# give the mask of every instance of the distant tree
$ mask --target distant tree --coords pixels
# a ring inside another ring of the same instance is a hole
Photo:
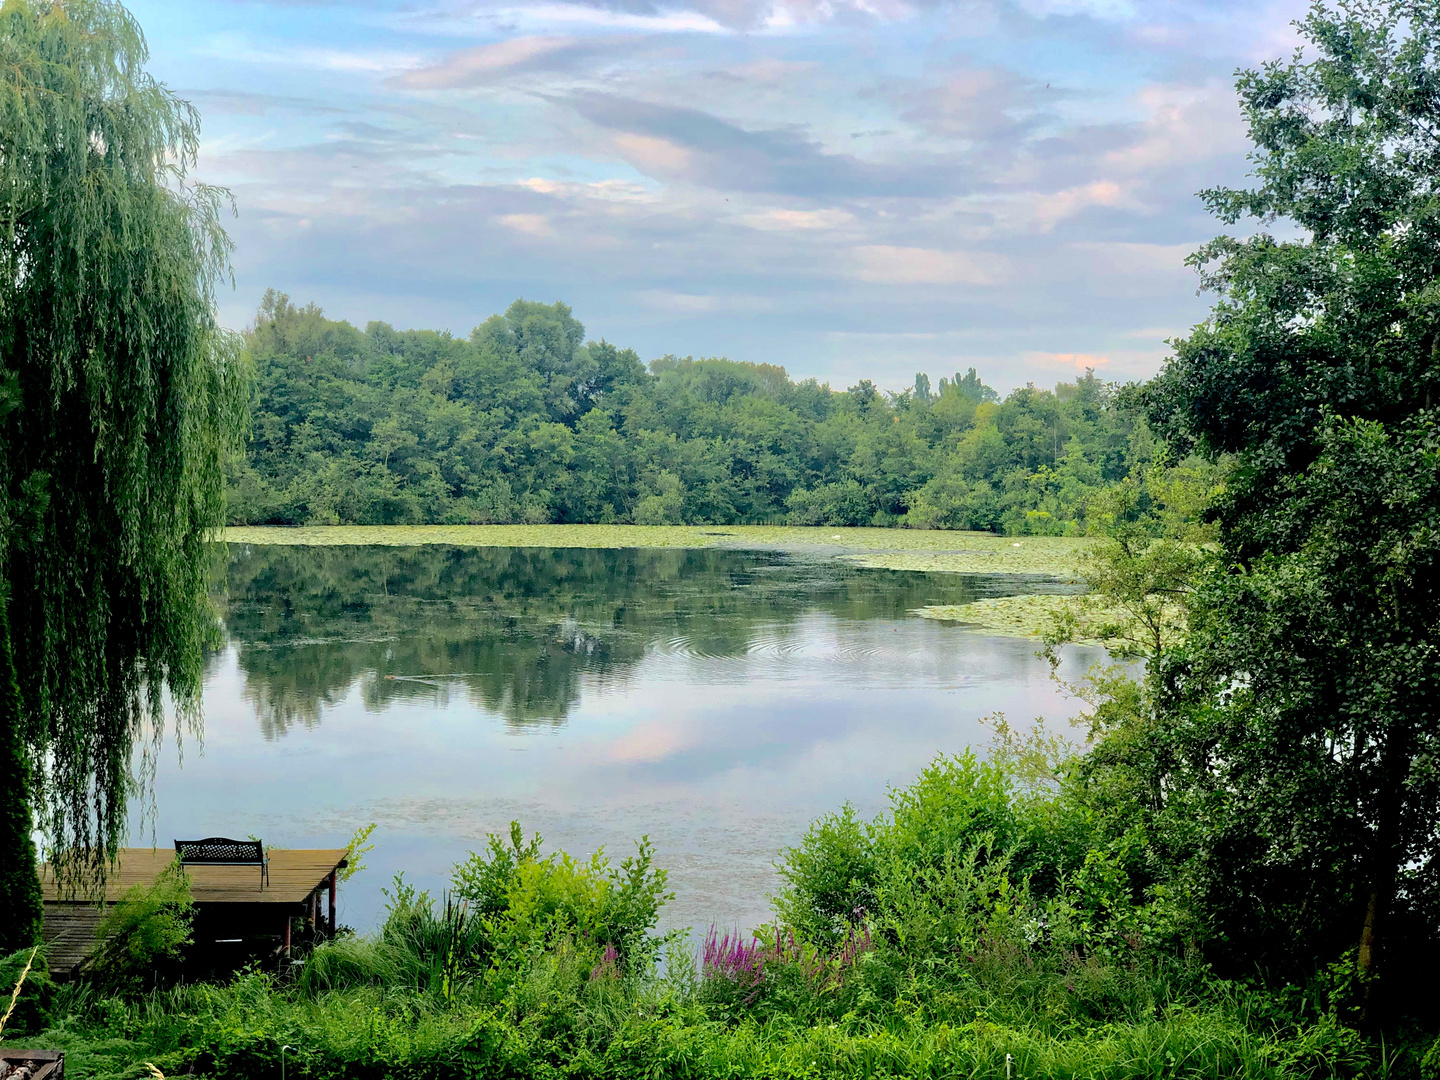
[[[207,539],[223,515],[222,460],[237,446],[248,391],[235,343],[214,321],[213,286],[226,270],[229,243],[218,222],[224,193],[184,181],[199,146],[197,114],[143,71],[148,55],[140,28],[124,7],[106,0],[10,0],[0,7],[0,236],[0,359],[9,407],[0,423],[0,571],[10,588],[10,620],[22,707],[21,732],[38,787],[34,799],[53,851],[78,872],[101,873],[123,834],[136,738],[148,720],[159,724],[166,689],[183,719],[197,720],[204,648],[217,625],[206,597]],[[0,851],[5,864],[24,852]]]

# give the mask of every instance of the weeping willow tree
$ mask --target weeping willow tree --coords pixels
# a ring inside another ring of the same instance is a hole
[[[0,7],[0,575],[8,586],[10,630],[20,697],[20,736],[33,768],[32,805],[53,857],[80,881],[100,877],[124,834],[146,749],[159,744],[167,695],[181,724],[197,724],[204,654],[218,627],[207,597],[205,544],[223,518],[222,462],[241,434],[248,386],[235,340],[215,322],[213,289],[227,275],[230,244],[219,223],[225,192],[185,181],[198,152],[198,117],[192,108],[146,74],[147,49],[140,27],[124,7],[106,0],[6,0]]]

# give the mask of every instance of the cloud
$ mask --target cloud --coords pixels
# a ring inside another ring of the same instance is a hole
[[[881,284],[945,284],[990,285],[1002,280],[1005,275],[1004,260],[994,256],[976,256],[965,253],[923,248],[880,245],[863,245],[850,249],[853,261],[847,269],[850,276],[865,282]]]
[[[902,105],[901,118],[933,134],[973,141],[994,142],[1002,138],[1018,140],[1037,128],[1044,119],[1039,110],[1045,93],[1037,81],[998,67],[962,67],[936,81],[923,83],[897,94],[897,98]]]
[[[672,719],[641,721],[608,747],[608,756],[612,761],[628,763],[650,763],[657,762],[698,745],[701,739],[693,724]]]
[[[705,295],[659,290],[643,290],[635,294],[637,300],[651,308],[679,314],[707,314],[723,312],[748,313],[773,310],[776,306],[775,300],[769,297],[741,295]]]
[[[731,32],[736,26],[716,17],[706,7],[725,10],[725,4],[677,5],[663,9],[650,4],[562,3],[538,3],[527,5],[472,5],[473,11],[484,12],[498,24],[519,26],[534,25],[561,26],[632,31],[654,34],[699,33],[713,34]]]
[[[418,54],[381,47],[369,49],[339,49],[331,47],[287,44],[264,47],[253,45],[244,35],[228,34],[216,38],[198,51],[202,57],[227,62],[326,71],[350,74],[386,74],[418,66],[422,61]]]
[[[744,215],[741,220],[757,229],[787,231],[835,230],[852,224],[857,220],[855,214],[843,209],[831,208],[809,210],[788,208],[772,208],[760,212]]]
[[[866,376],[898,389],[919,369],[948,372],[974,364],[1000,388],[1066,376],[1089,357],[1110,377],[1153,371],[1163,354],[1158,327],[1189,327],[1207,308],[1182,257],[1217,229],[1192,193],[1243,177],[1246,142],[1228,73],[1277,39],[1302,0],[1161,0],[1147,5],[1063,0],[875,0],[605,0],[526,4],[516,0],[379,0],[319,7],[269,5],[262,41],[251,8],[152,0],[177,18],[150,26],[158,70],[180,71],[206,116],[201,178],[233,187],[241,215],[233,224],[239,290],[225,301],[245,320],[268,284],[352,318],[465,330],[520,295],[567,300],[599,334],[652,355],[694,352],[773,362],[844,385]]]
[[[541,214],[525,213],[512,213],[499,216],[497,220],[508,228],[527,235],[539,238],[550,238],[555,235],[555,231],[548,218]]]
[[[594,0],[590,2],[559,2],[524,5],[498,0],[494,2],[465,4],[463,10],[511,25],[548,24],[616,28],[654,33],[732,33],[737,31],[783,33],[835,23],[870,24],[909,20],[918,12],[936,5],[930,0],[915,3],[904,0],[699,0],[664,4],[643,0]]]
[[[1022,355],[1026,362],[1073,368],[1079,373],[1087,369],[1096,369],[1111,363],[1110,357],[1104,355],[1081,353],[1043,352],[1029,351]]]
[[[1024,199],[1015,217],[1027,221],[1031,227],[1046,231],[1053,229],[1060,222],[1093,207],[1117,208],[1138,206],[1130,187],[1109,179],[1102,179],[1048,194],[1035,194]]]
[[[191,89],[181,88],[176,91],[180,97],[203,106],[205,113],[215,112],[233,115],[257,116],[274,111],[292,111],[312,115],[340,115],[353,111],[347,108],[335,106],[312,97],[276,95],[268,93],[230,89],[199,88]]]
[[[660,179],[681,181],[718,189],[803,195],[809,197],[883,195],[902,196],[940,193],[955,185],[954,173],[930,162],[908,165],[870,163],[852,155],[829,152],[798,128],[744,128],[697,109],[673,107],[602,93],[583,93],[567,99],[579,115],[599,127],[616,133],[611,141],[619,154],[637,169]]]
[[[392,78],[395,85],[415,90],[439,90],[479,86],[489,84],[515,72],[557,67],[579,54],[590,51],[594,47],[573,37],[553,36],[530,36],[515,38],[455,53],[438,63],[405,72]]]

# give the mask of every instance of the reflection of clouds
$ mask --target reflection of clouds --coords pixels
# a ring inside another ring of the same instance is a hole
[[[701,741],[699,732],[679,718],[642,722],[608,745],[607,754],[611,760],[624,763],[639,762],[653,763],[695,746]]]

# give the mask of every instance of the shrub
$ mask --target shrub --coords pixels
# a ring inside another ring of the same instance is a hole
[[[855,526],[870,525],[877,508],[875,501],[860,483],[852,479],[836,483],[821,484],[811,489],[796,488],[788,498],[786,504],[788,511],[787,522],[792,525],[811,526]]]
[[[116,991],[152,988],[178,979],[185,947],[192,941],[193,905],[189,879],[178,860],[174,860],[152,883],[134,886],[104,914],[96,928],[96,948],[84,966],[84,975],[96,986]]]
[[[563,852],[542,856],[539,835],[524,843],[519,823],[512,823],[509,846],[497,836],[490,836],[487,848],[456,868],[453,879],[456,895],[475,904],[484,919],[491,946],[505,956],[527,954],[563,939],[573,939],[578,949],[593,951],[596,960],[607,946],[613,946],[621,963],[652,963],[665,939],[651,936],[663,903],[674,895],[666,890],[667,872],[653,867],[653,847],[646,837],[638,841],[636,854],[613,867],[601,849],[583,863]]]
[[[32,947],[19,950],[0,959],[0,1017],[4,1017],[8,1008],[9,1014],[0,1027],[12,1040],[22,1034],[39,1032],[48,1024],[57,988],[49,975],[43,948]]]

